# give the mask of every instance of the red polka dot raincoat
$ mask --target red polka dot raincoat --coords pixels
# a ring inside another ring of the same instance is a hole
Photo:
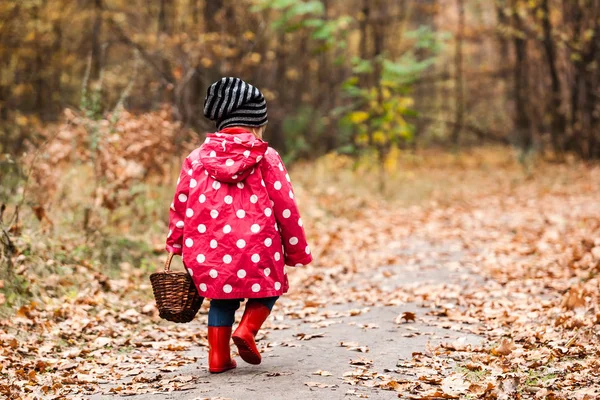
[[[182,255],[184,264],[195,283],[201,296],[214,299],[254,298],[279,296],[288,291],[288,282],[284,265],[297,266],[309,264],[312,260],[289,176],[278,153],[264,142],[242,128],[226,128],[220,132],[208,135],[203,145],[194,151],[185,159],[178,182],[175,197],[170,209],[170,221],[166,249],[170,252]]]

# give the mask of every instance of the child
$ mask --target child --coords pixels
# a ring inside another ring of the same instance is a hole
[[[242,320],[233,334],[233,340],[242,359],[251,364],[260,364],[261,357],[254,339],[279,296],[287,292],[288,282],[284,265],[299,266],[310,264],[312,259],[288,174],[278,153],[261,139],[267,120],[266,102],[262,93],[255,87],[237,78],[223,78],[209,87],[204,106],[204,115],[215,122],[218,133],[208,134],[204,144],[185,159],[178,182],[175,197],[170,209],[170,222],[166,250],[180,255],[201,296],[211,299],[208,321],[209,372],[218,373],[237,367],[230,354],[230,341],[235,312],[244,298],[248,298]]]

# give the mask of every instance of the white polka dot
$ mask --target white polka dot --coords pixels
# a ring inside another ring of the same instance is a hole
[[[178,177],[177,183],[175,184],[179,185],[181,177]]]
[[[234,175],[233,175],[230,177],[234,180],[237,180],[238,179],[238,175],[236,174]]]
[[[170,209],[175,211],[174,203],[171,203],[170,208]]]
[[[230,225],[225,225],[223,228],[223,232],[227,234],[228,233],[230,233],[232,229]]]
[[[206,144],[210,143],[210,138],[206,137],[208,138],[206,138],[204,143]]]
[[[311,252],[310,247],[308,246],[306,246],[305,250],[306,254],[310,254]]]
[[[280,190],[282,187],[282,185],[280,181],[276,181],[274,184],[274,187],[276,190]]]
[[[204,292],[207,290],[207,285],[203,283],[202,282],[199,286],[200,290]]]
[[[234,160],[230,159],[227,159],[225,164],[229,167],[234,165],[235,161],[234,163]]]
[[[227,284],[223,286],[223,291],[226,293],[231,293],[232,291],[232,286],[228,284]]]
[[[258,254],[253,254],[251,258],[252,261],[256,263],[260,261],[260,255]]]
[[[281,283],[279,282],[275,282],[274,287],[276,290],[280,290],[281,288]]]
[[[216,157],[216,153],[215,151],[211,151],[209,155],[209,157]]]
[[[227,204],[232,204],[233,200],[232,196],[228,195],[226,197],[225,195],[224,202]]]
[[[186,211],[186,216],[189,218],[193,216],[194,215],[194,211],[190,208],[189,207]]]
[[[256,160],[258,161],[256,162],[260,162],[262,160],[263,156],[258,156]]]
[[[246,245],[246,244],[245,240],[241,239],[240,239],[236,242],[236,246],[241,249],[242,247],[243,249]]]
[[[272,210],[270,208],[266,208],[264,211],[265,215],[268,217],[270,217],[272,214]]]
[[[190,276],[193,276],[193,270],[189,268],[187,268],[187,270]]]
[[[232,261],[232,257],[229,255],[225,255],[223,258],[223,262],[226,264],[230,264]]]
[[[237,186],[239,189],[243,189],[244,187],[244,183],[240,182],[236,184],[238,185]]]
[[[256,195],[252,195],[250,198],[250,202],[254,204],[256,204],[258,200],[258,196]]]
[[[173,244],[174,249],[175,248],[179,248],[178,249],[182,248],[181,244]]]
[[[215,269],[211,269],[209,272],[209,276],[212,278],[216,278],[218,277],[218,273]]]
[[[298,240],[299,241],[297,237],[292,237],[289,239],[289,243],[292,245],[294,245],[298,244]]]
[[[213,219],[217,218],[219,214],[217,210],[211,210],[210,214]]]
[[[256,293],[257,292],[259,292],[261,288],[260,285],[261,284],[256,283],[252,285],[252,291]]]
[[[206,200],[206,196],[203,194],[202,193],[199,197],[199,201],[200,203],[204,203]]]
[[[244,218],[246,213],[245,212],[244,210],[238,210],[236,213],[237,217],[240,218]]]
[[[210,247],[213,249],[217,248],[218,244],[218,242],[214,239],[212,239],[210,243]]]
[[[192,247],[194,242],[193,241],[191,238],[187,238],[185,241],[185,244],[187,248]]]
[[[204,172],[206,176],[208,176],[208,172],[206,169]]]
[[[261,179],[261,185],[264,187],[266,187],[266,185],[264,181],[264,180]]]
[[[178,200],[181,202],[186,202],[187,200],[187,196],[183,193],[178,196]]]
[[[173,232],[172,230],[169,230],[168,236],[166,237],[170,238]]]
[[[301,218],[299,218],[298,221],[298,225],[302,227],[303,226],[303,222]]]
[[[206,259],[204,255],[202,254],[198,254],[196,258],[196,259],[198,263],[203,263],[205,260]]]
[[[302,263],[298,263],[294,266],[299,267],[303,266],[303,264]]]
[[[271,272],[270,268],[265,268],[263,272],[264,272],[265,276],[269,277],[267,276],[269,276]]]
[[[286,174],[285,176],[287,181],[290,182],[291,182],[291,180],[289,174]]]
[[[206,226],[203,224],[199,224],[197,228],[198,232],[201,233],[205,233],[206,231]]]
[[[242,269],[238,270],[237,274],[238,278],[242,278],[246,277],[246,271]]]
[[[251,152],[248,150],[247,150],[243,152],[243,154],[246,158],[250,156]]]
[[[289,209],[285,209],[282,214],[284,218],[289,218],[291,215],[291,211]]]
[[[195,179],[191,179],[190,182],[189,187],[191,188],[195,188],[197,185],[197,181]]]
[[[292,199],[294,199],[294,195],[292,190],[290,190],[289,193],[289,197]]]
[[[274,259],[277,261],[279,261],[281,257],[281,254],[278,252],[277,251],[274,255]]]
[[[253,224],[251,227],[251,231],[254,233],[258,233],[260,230],[260,226],[257,224]]]
[[[176,223],[176,227],[178,228],[182,228],[184,227],[184,223],[183,221],[179,221]]]
[[[264,243],[266,247],[270,247],[272,244],[272,239],[270,238],[266,238],[264,242]]]
[[[252,168],[251,172],[250,173],[250,174],[254,174],[255,170],[255,168]]]
[[[220,182],[216,181],[212,184],[213,189],[218,190],[221,186]]]
[[[193,172],[193,170],[191,169],[189,170],[188,171],[188,175],[191,176]]]
[[[284,169],[282,164],[281,161],[278,165],[278,167],[280,170],[281,171],[285,170]]]

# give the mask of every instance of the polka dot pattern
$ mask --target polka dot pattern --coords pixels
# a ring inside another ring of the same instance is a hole
[[[283,163],[277,153],[271,150],[267,156],[265,143],[256,141],[250,146],[247,141],[254,141],[254,137],[227,133],[220,137],[213,134],[208,134],[204,144],[186,159],[171,208],[171,219],[168,229],[167,247],[178,254],[182,254],[186,269],[203,297],[215,298],[267,297],[281,295],[288,285],[285,264],[297,266],[305,265],[311,261],[311,253],[303,231],[303,223],[295,203],[295,195]]]

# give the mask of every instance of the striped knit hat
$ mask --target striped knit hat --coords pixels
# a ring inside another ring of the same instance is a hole
[[[268,122],[266,101],[262,93],[255,87],[238,78],[228,77],[220,80],[212,84],[208,89],[204,104],[204,115],[211,120],[215,121],[218,130],[231,126],[248,126],[257,127],[265,125]]]

